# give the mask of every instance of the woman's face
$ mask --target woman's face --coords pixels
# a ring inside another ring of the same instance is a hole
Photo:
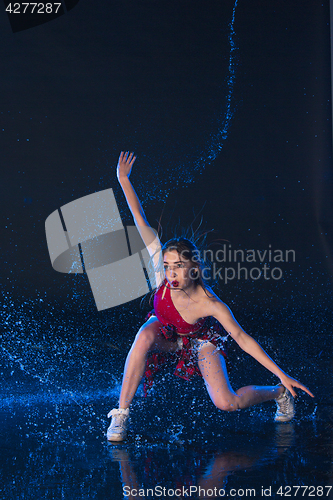
[[[193,281],[190,275],[190,271],[194,266],[191,261],[186,259],[180,254],[175,250],[171,250],[164,253],[164,268],[165,276],[169,284],[174,288],[179,288],[179,289],[189,286]]]

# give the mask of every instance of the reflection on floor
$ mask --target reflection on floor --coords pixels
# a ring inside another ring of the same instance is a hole
[[[165,497],[216,498],[229,495],[234,497],[249,496],[283,498],[278,492],[288,493],[287,486],[303,485],[303,497],[333,498],[329,486],[332,482],[332,418],[329,406],[304,407],[293,422],[276,424],[272,420],[274,409],[269,404],[232,414],[212,413],[203,414],[202,409],[187,411],[183,402],[174,413],[165,412],[164,418],[148,410],[148,402],[139,401],[133,410],[131,420],[132,427],[126,442],[115,445],[106,441],[104,433],[108,424],[105,405],[98,401],[90,404],[61,403],[33,405],[2,410],[1,443],[2,470],[1,497],[7,499],[52,499],[161,498]],[[305,491],[305,485],[314,489]]]

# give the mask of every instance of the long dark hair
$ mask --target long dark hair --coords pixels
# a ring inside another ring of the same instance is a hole
[[[162,248],[162,255],[164,256],[165,253],[171,251],[175,251],[186,260],[190,261],[192,265],[190,272],[191,279],[198,285],[200,284],[204,290],[208,285],[208,281],[204,275],[204,270],[208,269],[207,265],[202,258],[199,248],[190,240],[184,237],[177,237],[171,239],[164,244]]]

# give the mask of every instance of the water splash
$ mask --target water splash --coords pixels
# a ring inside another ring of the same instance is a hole
[[[180,445],[184,444],[184,441],[180,439],[180,437],[184,429],[184,426],[181,424],[174,424],[169,431],[167,435],[169,440],[170,445],[171,444],[175,444]]]
[[[234,28],[235,22],[236,11],[238,0],[236,0],[233,8],[232,19],[229,25],[230,31],[228,39],[229,40],[230,50],[228,70],[229,74],[227,78],[227,88],[228,90],[226,98],[227,104],[223,119],[219,119],[219,129],[217,133],[211,137],[210,141],[207,144],[202,156],[195,162],[194,167],[197,170],[202,169],[209,163],[215,160],[219,153],[222,149],[223,143],[227,138],[230,125],[235,112],[233,105],[233,100],[234,86],[236,77],[237,59],[237,54],[238,48],[236,44],[236,33]]]
[[[133,149],[139,151],[138,160],[134,172],[143,165],[149,165],[150,169],[145,169],[144,174],[135,178],[135,186],[141,201],[145,203],[166,198],[177,188],[189,187],[195,183],[208,165],[217,158],[228,135],[229,129],[237,107],[235,100],[235,86],[238,63],[238,50],[236,29],[235,29],[238,0],[234,0],[228,9],[228,14],[223,8],[223,15],[220,24],[217,46],[212,47],[205,41],[205,51],[215,50],[215,66],[209,69],[211,75],[217,67],[221,75],[216,76],[218,89],[209,87],[208,82],[204,88],[209,94],[209,98],[190,89],[186,98],[183,102],[182,86],[168,79],[168,91],[161,87],[160,81],[156,80],[156,101],[153,106],[148,96],[144,95],[136,103],[136,114],[128,117],[125,128],[119,137],[102,131],[98,131],[99,143],[95,149],[96,163],[101,165],[100,188],[105,188],[110,182],[109,171],[103,173],[105,163],[110,162],[110,150],[119,151],[119,144],[129,143]],[[192,76],[202,83],[202,76],[195,71]],[[127,207],[120,207],[120,213],[127,212]],[[87,193],[89,193],[90,183],[87,176]],[[140,116],[145,116],[145,122],[140,121]],[[166,132],[166,119],[169,125]],[[207,103],[201,103],[205,98]],[[178,106],[179,99],[182,105]]]
[[[92,335],[91,337],[84,335],[84,317],[80,323],[59,313],[56,304],[49,304],[41,298],[26,300],[22,303],[12,299],[9,293],[2,292],[2,307],[0,313],[0,320],[2,325],[0,357],[2,361],[0,374],[3,381],[0,408],[16,407],[40,403],[73,403],[82,408],[86,407],[87,403],[104,398],[116,399],[119,394],[120,382],[119,369],[114,372],[108,372],[109,364],[105,361],[105,367],[98,361],[106,352],[111,355],[110,362],[120,351],[116,345]]]

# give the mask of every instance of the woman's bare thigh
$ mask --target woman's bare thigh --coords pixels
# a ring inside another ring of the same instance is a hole
[[[175,352],[180,348],[180,344],[176,341],[174,342],[165,338],[160,329],[161,326],[163,326],[156,316],[151,316],[142,326],[139,331],[139,336],[145,335],[149,336],[153,335],[153,343],[150,349],[152,351],[171,352]]]
[[[214,403],[218,400],[229,400],[237,395],[232,388],[229,379],[224,358],[223,357],[212,343],[208,342],[203,342],[201,347],[198,350],[198,364],[206,385],[209,394]]]

